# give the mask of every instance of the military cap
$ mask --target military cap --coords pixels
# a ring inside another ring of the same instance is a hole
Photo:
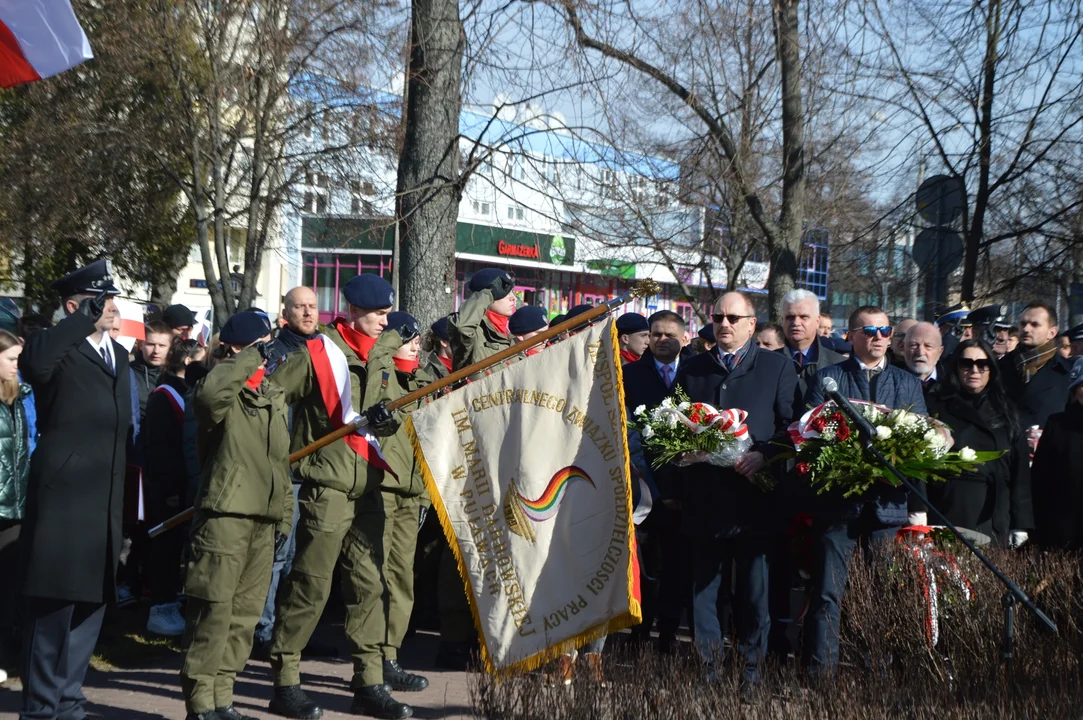
[[[269,334],[269,328],[265,320],[256,313],[246,311],[242,311],[231,316],[222,327],[219,336],[220,341],[227,344],[238,346],[247,346]]]
[[[594,306],[587,304],[580,304],[572,307],[568,312],[565,319],[571,319],[590,311]]]
[[[403,311],[395,311],[387,315],[387,329],[397,331],[404,342],[408,342],[420,334],[419,325],[417,319],[410,313]]]
[[[256,307],[250,307],[243,311],[244,312],[255,314],[263,320],[266,326],[268,332],[270,332],[272,328],[271,320],[267,313],[260,308]]]
[[[698,337],[707,342],[715,343],[716,341],[713,328],[713,324],[709,324],[702,327],[698,332]]]
[[[175,304],[166,307],[162,314],[162,320],[168,324],[173,329],[185,327],[192,327],[198,322],[192,310],[181,304]]]
[[[1058,334],[1058,337],[1066,337],[1071,341],[1083,341],[1083,323],[1069,328]]]
[[[120,290],[114,285],[108,260],[103,258],[93,262],[68,274],[53,282],[51,286],[62,299],[79,294],[99,294],[104,291],[107,295],[114,296],[120,294]]]
[[[431,331],[439,338],[447,342],[450,342],[447,326],[449,317],[445,316],[434,322],[430,327]]]
[[[971,311],[965,303],[960,303],[949,307],[943,306],[937,307],[934,313],[934,323],[938,326],[963,320]]]
[[[541,330],[548,325],[547,314],[543,308],[535,306],[525,306],[519,309],[509,318],[509,331],[514,335],[523,335],[530,332]]]
[[[649,326],[646,319],[641,314],[634,312],[629,312],[624,314],[616,320],[616,328],[619,334],[632,334],[640,332],[649,332]]]
[[[971,327],[975,325],[990,325],[1002,320],[1007,311],[1007,307],[997,304],[993,304],[976,309],[970,312],[963,321],[958,324],[963,327]]]
[[[514,277],[504,270],[497,268],[485,268],[474,273],[469,282],[468,287],[473,293],[488,289],[492,290],[494,300],[499,300],[507,296],[514,287]]]
[[[568,318],[567,314],[559,314],[550,319],[550,327],[557,325],[563,322]]]
[[[1072,393],[1077,386],[1083,383],[1083,357],[1075,359],[1069,374],[1070,385],[1069,388],[1069,393]]]
[[[347,302],[352,306],[364,309],[378,309],[391,307],[394,303],[394,290],[389,282],[379,275],[372,273],[362,273],[351,278],[342,289],[343,294]]]

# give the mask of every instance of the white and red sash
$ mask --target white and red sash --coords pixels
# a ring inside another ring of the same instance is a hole
[[[345,353],[327,336],[321,333],[319,337],[306,341],[325,408],[332,424],[336,429],[357,420],[360,416],[352,407],[351,375]],[[377,438],[365,431],[366,425],[346,437],[345,442],[368,463],[388,473],[398,480],[397,476],[382,456]]]
[[[184,397],[175,389],[169,385],[163,384],[154,389],[151,393],[163,393],[169,401],[179,422],[184,423],[185,405]]]

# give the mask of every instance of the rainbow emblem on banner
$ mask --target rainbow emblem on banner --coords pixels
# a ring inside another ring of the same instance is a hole
[[[592,479],[579,467],[569,466],[560,470],[553,476],[540,496],[532,500],[520,493],[516,484],[513,480],[504,503],[504,514],[509,528],[512,532],[534,543],[536,535],[528,522],[540,523],[550,519],[556,515],[570,486],[577,481],[584,481],[594,487]]]

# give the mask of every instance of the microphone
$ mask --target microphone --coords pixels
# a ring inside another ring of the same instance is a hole
[[[839,393],[836,379],[826,376],[821,379],[821,388],[827,398],[834,402],[839,408],[857,427],[865,437],[866,443],[871,443],[876,436],[875,428],[847,398]]]

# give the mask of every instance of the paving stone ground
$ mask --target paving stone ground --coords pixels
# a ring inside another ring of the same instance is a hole
[[[165,647],[150,653],[140,653],[136,663],[115,662],[120,668],[106,672],[90,670],[84,687],[90,717],[106,720],[183,720],[185,713],[179,682],[180,654]],[[436,671],[432,664],[438,642],[437,635],[422,632],[407,640],[403,647],[401,661],[408,670],[420,672],[430,679],[430,686],[421,693],[397,693],[396,697],[414,706],[414,718],[431,719],[472,718],[468,673]],[[301,663],[304,687],[323,706],[325,720],[342,720],[359,717],[349,713],[352,694],[348,686],[352,671],[340,624],[322,625],[316,639],[339,648],[339,659],[306,659]],[[238,677],[235,692],[235,704],[242,713],[264,720],[278,717],[266,711],[272,688],[269,664],[251,659],[245,670]],[[21,686],[17,679],[0,686],[0,720],[18,718]]]

